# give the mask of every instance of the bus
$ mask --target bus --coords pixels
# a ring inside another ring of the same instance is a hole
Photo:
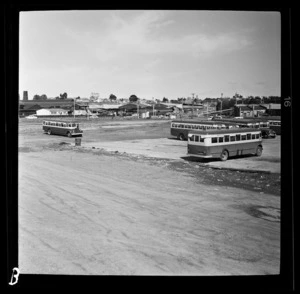
[[[276,134],[277,135],[281,135],[281,117],[279,116],[264,116],[266,117],[261,117],[261,119],[268,121],[270,129],[272,129]]]
[[[213,118],[213,121],[218,121],[236,123],[239,127],[244,128],[269,128],[270,126],[269,121],[264,119],[256,118],[246,118],[248,119],[242,118],[221,118],[223,119],[217,118]]]
[[[173,120],[171,123],[171,127],[170,131],[172,136],[176,136],[179,140],[187,140],[188,138],[188,133],[192,130],[198,130],[219,129],[224,129],[237,128],[238,126],[236,123],[219,121],[195,120]]]
[[[270,119],[269,121],[270,129],[272,129],[277,135],[281,135],[281,120],[279,119]]]
[[[226,161],[229,157],[250,154],[254,154],[261,157],[263,148],[262,143],[262,137],[261,130],[256,128],[241,128],[239,129],[225,129],[217,130],[197,131],[193,130],[188,134],[187,155],[192,157],[209,158],[219,158],[223,161]]]
[[[70,137],[77,136],[82,136],[83,132],[79,127],[79,123],[64,121],[48,120],[44,120],[43,123],[43,131],[49,135],[53,134],[56,135],[62,135]]]

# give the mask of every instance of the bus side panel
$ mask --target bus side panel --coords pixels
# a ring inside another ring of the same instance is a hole
[[[252,154],[256,153],[256,150],[259,145],[261,145],[261,142],[255,142],[250,142],[239,144],[227,144],[215,146],[210,146],[212,147],[207,148],[212,156],[215,157],[219,158],[221,153],[225,148],[228,152],[230,157],[233,156]]]
[[[228,149],[223,145],[219,145],[217,146],[213,146],[209,147],[209,151],[211,155],[215,158],[219,158],[221,154],[221,153],[224,149]]]
[[[187,138],[189,129],[171,129],[171,135],[178,137],[180,134],[183,134],[185,138]]]
[[[252,154],[256,153],[256,150],[259,145],[261,145],[261,142],[248,142],[246,143],[240,144],[237,146],[232,145],[232,146],[228,145],[229,156],[238,156],[243,155]]]

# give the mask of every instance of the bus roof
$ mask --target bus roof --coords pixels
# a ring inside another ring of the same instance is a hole
[[[225,134],[240,133],[259,132],[261,131],[261,129],[253,128],[240,128],[236,129],[219,129],[201,130],[193,130],[189,131],[189,135],[193,134],[210,135]]]
[[[265,122],[265,120],[260,120],[259,118],[255,118],[251,119],[250,118],[246,119],[242,118],[243,119],[227,118],[221,118],[223,119],[215,118],[217,119],[213,119],[213,121],[216,121],[221,122],[219,121],[225,122],[229,122],[241,124],[242,123],[255,123],[255,122],[257,123],[261,121],[261,122]]]
[[[281,121],[281,116],[262,116],[260,117],[252,117],[246,118],[250,120],[266,121],[272,120]]]
[[[186,123],[203,124],[211,125],[218,124],[226,124],[224,125],[232,124],[236,124],[234,121],[233,123],[229,121],[223,121],[215,120],[217,121],[213,120],[215,121],[207,120],[174,120],[170,122],[173,123]]]
[[[43,122],[47,121],[48,122],[52,122],[67,123],[74,123],[78,124],[80,122],[72,121],[59,120],[51,119],[44,119]]]

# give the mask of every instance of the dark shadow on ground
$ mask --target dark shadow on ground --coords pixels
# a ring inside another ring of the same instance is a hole
[[[179,158],[181,158],[181,159],[192,162],[197,162],[204,163],[215,162],[222,161],[218,158],[204,158],[189,156],[184,156]],[[238,159],[243,159],[251,157],[255,157],[255,155],[247,154],[248,155],[233,156],[228,158],[227,161]]]
[[[179,138],[173,137],[169,137],[166,139],[173,140],[180,141],[182,140],[177,139]],[[183,140],[183,141],[187,141],[188,140]]]

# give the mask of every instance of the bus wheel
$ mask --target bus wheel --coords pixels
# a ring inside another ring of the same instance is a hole
[[[227,160],[229,155],[228,156],[228,151],[227,150],[223,150],[220,156],[221,161],[226,161]]]
[[[69,132],[68,131],[67,135],[70,139],[71,136],[71,133]]]
[[[262,154],[262,147],[260,146],[258,146],[256,150],[256,154],[257,156],[261,156]]]
[[[185,135],[181,134],[178,136],[179,140],[183,141],[184,140],[184,136]]]
[[[47,132],[48,135],[51,135],[51,131],[50,128]]]

